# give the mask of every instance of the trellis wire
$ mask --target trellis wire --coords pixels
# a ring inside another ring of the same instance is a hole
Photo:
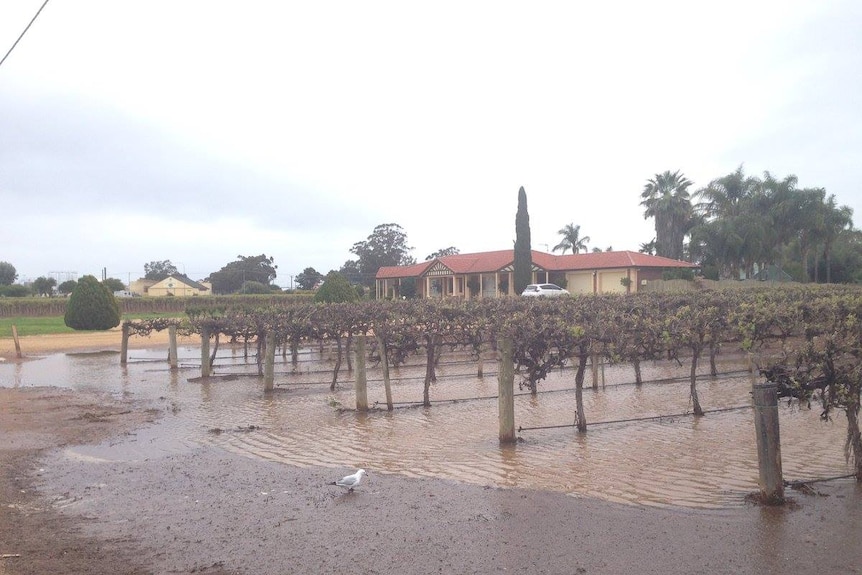
[[[655,420],[660,420],[684,417],[689,417],[695,415],[691,412],[684,413],[642,417],[617,420],[602,421],[590,423],[589,426],[592,427],[599,425],[606,425],[637,422]],[[572,427],[576,426],[576,422],[571,424],[563,424],[547,426],[525,427],[519,427],[517,431],[526,431],[552,429]],[[709,410],[704,410],[704,414],[710,414],[750,409],[753,407],[750,405],[746,406],[739,406]]]

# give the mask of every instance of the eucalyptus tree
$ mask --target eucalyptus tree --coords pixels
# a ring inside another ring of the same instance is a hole
[[[0,261],[0,286],[5,285],[12,285],[15,281],[17,279],[18,275],[16,268],[10,263],[5,261]]]
[[[238,292],[245,281],[256,281],[269,286],[277,275],[277,265],[275,265],[273,256],[267,257],[264,253],[257,256],[237,256],[237,260],[228,263],[219,270],[210,274],[207,280],[211,282],[215,293],[220,294],[228,294]]]
[[[460,250],[454,246],[450,246],[436,251],[426,256],[425,261],[432,260],[436,258],[459,254]]]
[[[684,252],[684,239],[694,222],[691,199],[688,189],[693,183],[677,170],[676,172],[665,171],[648,180],[641,195],[641,204],[645,209],[643,218],[647,219],[651,217],[655,219],[656,241],[656,255],[682,260]]]
[[[55,278],[51,278],[42,276],[33,281],[32,288],[35,294],[39,296],[52,296],[54,288],[57,286],[57,282]]]
[[[159,261],[153,261],[144,264],[144,268],[145,274],[144,279],[158,281],[164,280],[170,276],[178,273],[176,266],[169,260],[163,260]]]
[[[559,230],[557,233],[562,236],[562,240],[557,245],[552,248],[552,252],[561,251],[564,255],[567,250],[571,250],[574,255],[587,250],[587,245],[590,240],[589,236],[580,237],[580,225],[576,225],[569,223]]]
[[[77,284],[77,280],[67,280],[61,283],[60,283],[57,289],[60,294],[65,295],[71,294]]]
[[[377,225],[366,240],[355,243],[349,250],[358,257],[357,267],[363,284],[367,286],[373,286],[375,276],[380,267],[410,265],[415,263],[415,259],[409,253],[414,249],[408,245],[406,232],[397,224],[389,223]]]
[[[297,288],[301,290],[312,290],[320,281],[324,279],[324,275],[312,267],[306,267],[303,271],[296,276],[296,280]]]

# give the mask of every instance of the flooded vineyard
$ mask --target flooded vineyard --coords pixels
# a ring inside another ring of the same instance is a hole
[[[368,364],[368,400],[377,407],[366,413],[354,412],[353,374],[342,367],[337,390],[331,393],[332,350],[304,348],[295,367],[278,355],[275,392],[265,393],[253,358],[246,359],[242,347],[222,347],[214,365],[215,377],[200,381],[200,350],[194,347],[180,348],[180,370],[168,370],[165,349],[132,350],[127,366],[120,367],[118,353],[55,354],[20,363],[0,364],[0,387],[55,386],[103,392],[155,402],[166,414],[155,424],[121,441],[123,457],[137,461],[162,453],[176,453],[205,446],[298,466],[363,467],[376,472],[440,478],[487,486],[541,489],[640,505],[718,508],[743,505],[745,495],[757,489],[757,463],[751,395],[752,376],[736,362],[719,363],[719,377],[701,376],[698,385],[701,404],[709,413],[700,419],[690,416],[688,365],[655,361],[642,365],[643,385],[635,386],[631,365],[602,366],[597,390],[587,386],[584,395],[589,431],[581,435],[571,426],[575,417],[574,370],[557,370],[540,383],[537,396],[516,389],[515,419],[520,441],[508,447],[498,443],[496,362],[484,361],[484,377],[477,377],[477,363],[458,353],[443,353],[431,391],[432,407],[421,407],[425,365],[421,357],[391,372],[394,411],[387,412],[380,368]],[[784,476],[788,481],[851,474],[843,449],[847,426],[842,412],[836,412],[833,421],[821,422],[816,404],[810,409],[783,401],[780,406],[781,445]],[[72,451],[79,457],[100,458],[99,446],[83,446]],[[116,441],[110,456],[116,458]]]

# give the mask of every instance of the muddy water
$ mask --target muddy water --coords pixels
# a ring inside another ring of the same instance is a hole
[[[406,366],[392,372],[394,411],[355,412],[352,374],[341,373],[338,391],[329,392],[328,353],[304,349],[296,369],[287,364],[277,365],[276,392],[267,394],[241,349],[228,349],[217,358],[216,376],[207,382],[192,381],[199,373],[197,348],[181,349],[181,370],[168,371],[163,350],[133,350],[128,366],[121,369],[117,353],[57,354],[19,364],[0,364],[0,385],[8,387],[54,385],[155,401],[167,414],[156,424],[123,441],[123,456],[131,461],[188,450],[204,445],[299,466],[363,467],[375,473],[395,473],[416,477],[434,477],[489,486],[536,488],[641,505],[716,508],[742,506],[745,495],[757,489],[757,462],[750,394],[752,378],[732,362],[719,365],[724,375],[714,378],[704,376],[698,386],[702,407],[714,411],[701,418],[691,417],[686,367],[665,361],[643,365],[644,385],[634,386],[631,366],[605,366],[597,389],[584,390],[589,433],[577,434],[572,426],[575,410],[572,370],[555,371],[541,386],[537,397],[523,392],[516,396],[516,425],[522,428],[517,445],[500,447],[498,439],[496,364],[486,361],[484,378],[477,377],[476,363],[465,363],[453,355],[443,358],[431,394],[433,407],[421,408],[423,365]],[[852,472],[843,455],[846,422],[839,412],[831,423],[819,420],[819,410],[784,404],[780,407],[783,471],[786,480],[840,476]],[[385,402],[380,370],[368,369],[369,403]],[[70,451],[76,457],[97,460],[105,456],[98,447],[86,446]]]

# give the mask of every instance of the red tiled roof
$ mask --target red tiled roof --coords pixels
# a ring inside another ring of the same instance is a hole
[[[484,273],[495,272],[513,263],[514,255],[514,250],[502,250],[500,251],[487,252],[468,254],[460,254],[445,256],[438,258],[441,263],[457,274]]]
[[[620,268],[697,268],[697,265],[682,261],[664,257],[629,251],[615,251],[611,252],[593,252],[581,254],[553,255],[553,266],[547,269],[557,271],[567,271]]]
[[[424,262],[408,266],[386,266],[379,268],[376,275],[376,279],[388,279],[412,277],[418,277],[425,273],[430,266],[434,264],[435,260],[431,260]]]
[[[534,266],[550,271],[568,271],[625,268],[697,268],[694,264],[673,259],[629,251],[607,252],[596,252],[580,254],[558,255],[532,250],[532,262]],[[514,263],[514,249],[497,251],[445,256],[432,260],[409,266],[397,266],[381,267],[376,274],[376,279],[389,279],[413,277],[420,277],[437,262],[443,265],[458,275],[496,272]]]

